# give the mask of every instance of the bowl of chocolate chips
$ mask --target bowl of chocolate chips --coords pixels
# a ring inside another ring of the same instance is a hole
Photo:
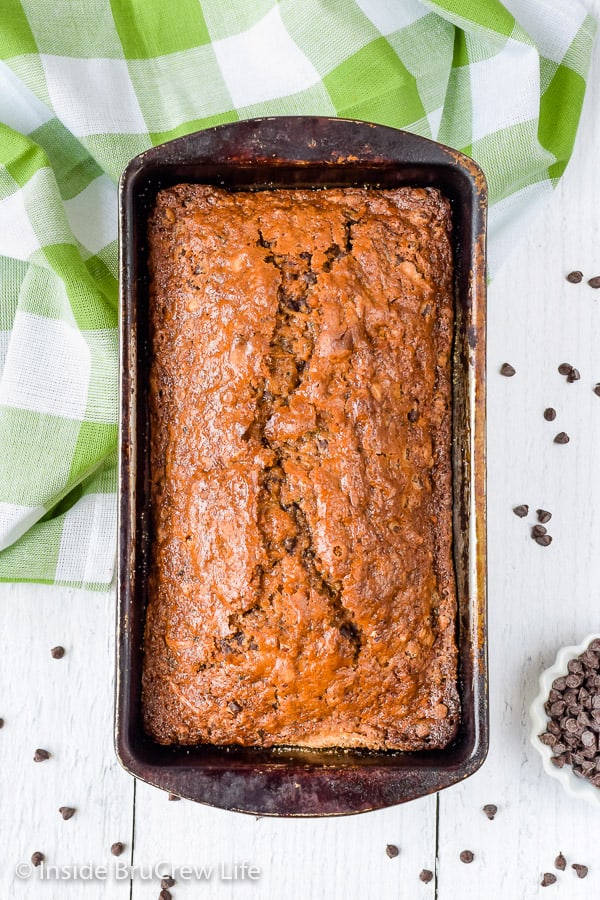
[[[578,646],[567,646],[560,650],[553,665],[540,675],[540,691],[530,708],[532,722],[531,743],[540,753],[545,771],[560,782],[569,795],[600,807],[600,633],[587,636]]]

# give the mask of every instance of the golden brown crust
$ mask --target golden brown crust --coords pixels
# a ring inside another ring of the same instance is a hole
[[[146,627],[143,698],[146,729],[158,742],[415,749],[444,747],[455,734],[459,710],[456,682],[456,602],[452,550],[451,418],[452,270],[449,203],[434,189],[230,192],[206,186],[180,185],[159,193],[149,227],[153,364],[150,383],[152,493],[154,546]]]

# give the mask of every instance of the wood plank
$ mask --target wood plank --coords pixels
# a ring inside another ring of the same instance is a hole
[[[600,445],[600,399],[591,390],[600,379],[600,294],[584,282],[600,272],[600,186],[595,159],[600,141],[600,49],[597,45],[577,150],[555,197],[491,287],[489,298],[488,458],[489,571],[491,722],[492,744],[488,760],[479,774],[440,797],[440,900],[457,900],[481,888],[489,898],[556,897],[590,900],[600,893],[600,828],[598,810],[569,798],[543,771],[538,754],[528,745],[529,704],[538,691],[538,673],[552,663],[559,647],[580,642],[590,632],[597,631],[600,618],[600,478],[597,473]],[[555,540],[548,549],[537,546],[528,534],[536,515],[520,521],[510,510],[521,502],[550,510],[554,515],[547,527]],[[553,861],[561,848],[570,863],[577,862],[590,866],[589,876],[581,882],[570,868],[563,875],[553,869]],[[582,379],[570,385],[556,370],[563,361],[578,367]],[[496,803],[500,810],[492,823],[480,812],[484,803]],[[586,275],[581,285],[568,285],[564,276],[575,268]],[[549,889],[539,886],[544,871],[554,871],[559,881]],[[497,371],[506,360],[518,370],[513,378],[502,378]],[[462,865],[457,856],[466,847],[477,857],[471,865]],[[572,438],[567,446],[553,444],[553,436],[563,430]],[[542,413],[550,405],[558,412],[555,422],[545,422]]]
[[[0,897],[58,900],[64,896],[121,900],[130,896],[130,879],[80,883],[54,882],[39,883],[39,869],[28,881],[15,878],[15,865],[28,862],[34,850],[43,852],[49,865],[115,864],[109,848],[116,840],[128,845],[121,861],[131,852],[133,823],[133,779],[124,772],[117,761],[112,746],[114,646],[114,594],[24,585],[0,585],[0,608],[3,622],[0,655],[0,716],[6,721],[0,732]],[[51,759],[36,763],[32,758],[37,747],[50,751]],[[77,813],[66,822],[58,812],[60,806],[76,807]],[[57,645],[65,646],[65,656],[59,660],[51,658],[50,649]]]
[[[418,878],[422,868],[435,869],[436,800],[430,797],[403,806],[361,815],[340,818],[280,820],[265,817],[261,818],[209,808],[189,801],[169,801],[162,791],[137,782],[134,864],[148,866],[165,859],[174,867],[198,864],[214,868],[210,898],[259,898],[263,900],[349,900],[353,898],[376,898],[382,900],[433,900],[435,884],[424,885]],[[262,877],[256,882],[229,882],[221,879],[220,866],[230,867],[244,861],[260,867]],[[199,881],[179,879],[173,894],[176,899],[203,896]],[[146,883],[134,881],[133,900],[151,897]],[[386,854],[386,844],[396,844],[400,849],[399,856],[390,860]]]

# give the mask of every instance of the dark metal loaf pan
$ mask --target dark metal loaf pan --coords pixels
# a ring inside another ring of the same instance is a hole
[[[486,191],[484,175],[472,160],[444,146],[392,128],[354,121],[313,117],[255,119],[224,125],[178,139],[140,154],[128,165],[120,185],[121,371],[120,492],[117,682],[115,739],[118,758],[130,773],[163,789],[191,799],[227,809],[262,814],[295,816],[348,814],[389,806],[437,791],[469,776],[483,763],[488,747],[488,699],[486,645],[485,407],[485,247]],[[452,745],[443,750],[415,752],[314,751],[200,746],[191,748],[158,746],[144,732],[141,707],[142,647],[151,533],[149,509],[149,430],[147,392],[149,365],[148,321],[147,218],[159,189],[181,182],[207,183],[238,189],[365,186],[391,188],[405,185],[438,187],[451,201],[453,218],[456,322],[453,367],[454,550],[458,595],[459,688],[462,710],[459,732]]]

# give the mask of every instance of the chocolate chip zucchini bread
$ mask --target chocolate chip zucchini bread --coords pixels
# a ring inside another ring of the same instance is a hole
[[[184,184],[159,192],[149,224],[150,313],[152,352],[150,387],[153,546],[145,636],[143,699],[146,730],[159,743],[363,748],[412,750],[444,747],[455,735],[458,719],[455,580],[452,557],[451,416],[451,350],[453,334],[453,287],[450,206],[437,190],[416,188],[295,190],[232,193],[209,186]]]

